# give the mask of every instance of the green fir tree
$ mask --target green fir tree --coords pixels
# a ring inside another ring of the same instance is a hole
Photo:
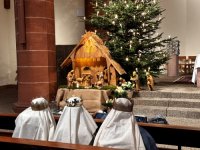
[[[159,75],[163,69],[160,67],[167,62],[169,58],[169,54],[166,48],[166,43],[172,40],[172,38],[164,39],[162,37],[163,33],[157,33],[160,24],[163,19],[162,14],[165,11],[159,7],[159,1],[153,0],[95,0],[92,3],[94,9],[94,13],[92,13],[91,17],[86,20],[89,24],[105,42],[105,44],[109,49],[114,60],[115,60],[126,70],[127,74],[125,79],[129,80],[131,75],[133,71],[137,71],[141,80],[144,80],[146,72],[144,71],[150,71],[155,76]]]

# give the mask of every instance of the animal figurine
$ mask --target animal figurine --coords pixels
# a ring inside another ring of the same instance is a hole
[[[118,85],[120,86],[127,81],[123,78],[121,76],[118,81]]]
[[[97,80],[98,80],[95,84],[98,88],[102,87],[104,84],[104,76],[103,72],[98,72],[97,75]]]

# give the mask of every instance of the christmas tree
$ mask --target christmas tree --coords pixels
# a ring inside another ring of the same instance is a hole
[[[133,71],[137,71],[139,75],[140,79],[145,79],[146,71],[150,71],[155,76],[160,74],[162,70],[161,66],[166,63],[169,58],[169,54],[165,47],[166,47],[166,43],[172,40],[172,38],[163,39],[162,37],[163,33],[157,33],[160,24],[163,19],[162,14],[164,10],[160,8],[159,3],[155,0],[97,0],[92,2],[94,13],[86,20],[89,24],[95,31],[105,42],[105,44],[109,49],[114,60],[116,60],[126,71],[128,75],[124,78],[129,79]]]

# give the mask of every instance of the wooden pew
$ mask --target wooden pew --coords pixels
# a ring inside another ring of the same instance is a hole
[[[0,136],[0,146],[3,147],[3,146],[7,149],[16,149],[25,150],[29,149],[38,150],[117,150],[112,148],[99,147],[95,146],[91,146],[76,144],[70,144],[58,142],[43,141],[39,140],[34,140],[18,138],[7,137],[5,136]]]
[[[13,133],[13,130],[4,129],[0,129],[0,136],[4,136],[11,137]]]
[[[200,134],[200,128],[184,126],[174,125],[162,124],[144,123],[138,122],[138,125],[142,127],[148,131],[155,140],[156,143],[159,144],[174,145],[178,146],[178,149],[181,149],[182,146],[191,147],[199,147],[200,149],[200,144],[199,140]],[[1,124],[0,125],[0,129],[4,129],[13,130],[15,126],[15,125],[14,121],[18,114],[0,114],[0,120]],[[104,120],[99,119],[95,119],[95,121],[99,127],[100,127],[103,121]],[[57,120],[58,122],[59,116],[56,115],[55,118],[56,122]]]

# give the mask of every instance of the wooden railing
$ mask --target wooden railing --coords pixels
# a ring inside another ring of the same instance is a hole
[[[16,149],[25,150],[29,149],[38,150],[115,150],[117,149],[107,148],[103,147],[91,146],[76,144],[70,144],[58,142],[45,141],[37,140],[24,139],[20,138],[15,138],[3,136],[0,136],[0,146],[5,148],[8,149]]]
[[[186,126],[172,125],[166,124],[162,124],[144,123],[138,122],[138,125],[142,127],[148,131],[154,139],[157,144],[175,145],[178,146],[178,149],[181,149],[182,146],[191,147],[196,147],[200,148],[200,144],[199,140],[200,134],[200,128]],[[15,118],[16,118],[18,114],[0,114],[0,129],[2,129],[13,130],[15,126]],[[103,121],[104,120],[99,119],[95,119],[96,122],[99,127],[100,127]],[[59,117],[60,116],[55,116],[55,120],[58,121]],[[9,135],[8,133],[5,134]],[[1,130],[0,132],[1,134]]]

